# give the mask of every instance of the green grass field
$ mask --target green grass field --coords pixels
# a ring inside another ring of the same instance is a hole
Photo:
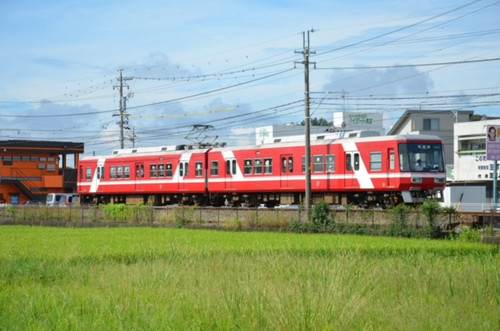
[[[437,241],[374,237],[278,233],[232,232],[155,228],[96,228],[90,229],[1,226],[0,231],[0,330],[81,329],[90,330],[131,329],[204,330],[208,329],[323,330],[367,329],[430,330],[498,330],[500,323],[500,257],[498,247],[454,241]]]

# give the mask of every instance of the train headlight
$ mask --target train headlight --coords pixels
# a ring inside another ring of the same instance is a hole
[[[412,184],[422,184],[423,180],[422,177],[412,177],[411,180]]]
[[[434,180],[435,184],[444,184],[446,182],[446,178],[444,177],[435,177]]]

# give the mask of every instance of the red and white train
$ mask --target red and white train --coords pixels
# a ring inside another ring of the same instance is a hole
[[[212,147],[191,149],[184,146],[162,146],[154,148],[144,148],[117,150],[109,156],[83,158],[79,163],[78,190],[83,203],[126,203],[151,202],[155,205],[178,204],[256,206],[264,204],[270,207],[282,204],[302,204],[306,189],[305,156],[304,143],[290,142],[241,147]],[[362,206],[388,206],[403,202],[415,203],[429,197],[439,197],[445,185],[446,179],[442,142],[438,137],[421,135],[400,135],[328,140],[315,140],[311,142],[311,193],[314,201],[326,201],[333,204],[345,204],[350,203]]]

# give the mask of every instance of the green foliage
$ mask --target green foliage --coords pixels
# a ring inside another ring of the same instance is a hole
[[[457,239],[458,241],[470,243],[479,243],[481,240],[482,235],[480,231],[478,229],[470,227],[463,227],[460,232]]]
[[[0,313],[1,329],[10,330],[82,329],[87,330],[113,329],[236,330],[425,330],[437,327],[447,330],[492,330],[500,321],[498,311],[499,295],[500,255],[495,246],[455,241],[435,241],[400,238],[256,232],[234,232],[142,227],[130,228],[66,228],[15,226],[3,226],[0,232]]]
[[[409,225],[409,217],[411,210],[411,208],[404,204],[400,204],[390,209],[390,213],[392,222],[389,225],[386,234],[390,236],[403,237],[411,237],[414,233],[413,229]]]
[[[313,207],[311,211],[311,216],[312,228],[313,232],[329,232],[330,227],[334,222],[334,214],[330,212],[329,204],[323,201],[322,202],[316,203]]]
[[[437,216],[441,213],[441,207],[438,201],[434,200],[426,200],[420,207],[421,212],[424,214],[427,220],[427,225],[426,229],[427,231],[428,237],[433,238],[437,238],[441,234],[441,230],[439,228],[436,223]]]
[[[329,121],[323,118],[318,118],[314,117],[310,119],[310,122],[312,126],[333,126],[333,122],[331,121]],[[302,126],[305,126],[305,122],[304,119],[301,123]]]
[[[179,207],[175,207],[174,212],[175,218],[177,225],[178,228],[182,228],[186,225],[192,223],[195,219],[194,215],[196,210],[197,210],[196,206],[177,206]]]

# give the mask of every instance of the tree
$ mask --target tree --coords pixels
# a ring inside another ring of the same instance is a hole
[[[319,118],[313,117],[315,118],[311,118],[311,125],[314,126],[333,126],[333,122],[331,121],[327,121],[326,119],[322,118],[317,119]],[[305,121],[304,119],[301,123],[302,126],[305,126]]]

